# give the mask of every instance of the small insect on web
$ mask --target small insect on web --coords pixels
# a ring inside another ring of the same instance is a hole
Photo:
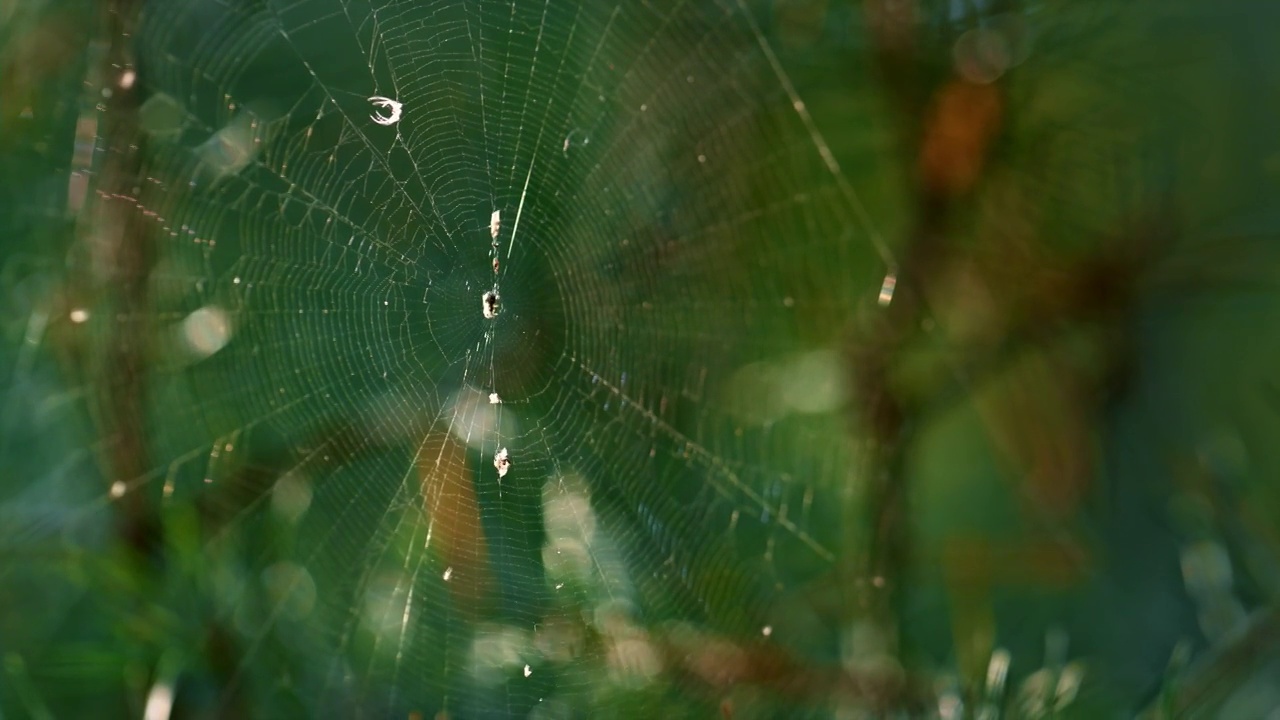
[[[500,298],[497,290],[490,290],[485,293],[482,298],[482,313],[485,319],[493,319],[500,313]]]
[[[504,478],[511,468],[511,462],[506,448],[502,448],[495,454],[494,461],[494,467],[497,469],[499,478]]]
[[[492,213],[490,218],[489,229],[491,237],[491,245],[494,255],[492,259],[492,266],[495,276],[499,271],[499,261],[497,257],[498,247],[498,238],[501,228],[501,210],[495,209]]]

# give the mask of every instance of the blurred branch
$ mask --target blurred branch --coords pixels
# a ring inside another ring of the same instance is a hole
[[[103,410],[111,433],[108,480],[128,483],[143,476],[149,468],[145,421],[147,390],[145,380],[149,358],[149,341],[146,324],[148,279],[155,260],[155,249],[137,199],[143,183],[141,169],[146,140],[139,127],[140,83],[115,81],[123,72],[134,67],[131,44],[139,8],[135,0],[115,0],[104,5],[103,28],[109,43],[102,67],[90,70],[106,88],[105,110],[102,114],[103,158],[95,204],[90,206],[91,219],[81,227],[93,249],[93,279],[105,286],[117,318],[102,354]],[[151,557],[160,550],[160,522],[145,493],[130,490],[120,497],[120,533],[128,547],[141,557]]]
[[[907,192],[914,207],[914,224],[900,250],[899,266],[888,269],[878,304],[884,307],[855,340],[850,359],[856,396],[860,399],[862,424],[869,435],[871,451],[866,474],[869,488],[866,497],[871,529],[866,574],[880,591],[871,606],[872,615],[885,631],[892,632],[903,603],[904,579],[911,560],[906,484],[903,472],[904,453],[922,410],[920,403],[895,391],[889,378],[903,348],[932,314],[924,290],[938,279],[953,252],[947,247],[954,211],[978,181],[993,141],[1002,128],[1003,100],[998,86],[974,84],[938,71],[941,66],[921,43],[921,9],[913,2],[866,0],[864,7],[873,35],[874,52],[885,92],[902,116],[903,150],[916,170]],[[937,87],[930,79],[939,76]]]

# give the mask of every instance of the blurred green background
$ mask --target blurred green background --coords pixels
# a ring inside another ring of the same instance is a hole
[[[0,3],[0,710],[3,717],[255,717],[548,718],[629,717],[1277,717],[1279,687],[1280,471],[1280,208],[1280,52],[1271,38],[1280,16],[1270,3],[919,0],[621,3],[351,0],[17,0]]]

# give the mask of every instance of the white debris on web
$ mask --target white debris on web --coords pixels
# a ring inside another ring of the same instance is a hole
[[[501,221],[500,210],[494,210],[491,215],[489,227],[491,238],[496,240],[499,234],[501,226]]]
[[[511,468],[511,463],[506,447],[499,450],[495,455],[494,460],[494,466],[498,472],[499,478],[505,477]]]
[[[892,301],[896,284],[896,274],[890,273],[884,277],[878,298],[878,301],[881,306],[888,306]]]
[[[489,404],[501,404],[502,401],[498,393],[494,392],[489,394]]]
[[[450,580],[454,569],[450,566],[445,569],[442,576],[442,579],[447,582]]]
[[[525,664],[523,669],[523,673],[524,677],[528,677],[533,673],[529,664]]]
[[[772,626],[768,625],[762,627],[761,634],[766,637],[770,637],[773,631]]]
[[[373,121],[379,125],[388,126],[395,124],[401,119],[403,104],[393,99],[382,96],[372,96],[367,99],[379,110],[386,110],[387,114],[378,112],[370,116]]]
[[[489,290],[482,296],[482,313],[485,319],[493,319],[500,313],[500,296],[496,290]]]
[[[580,129],[574,128],[565,136],[562,147],[562,151],[566,156],[570,148],[576,144],[581,146],[585,146],[589,144],[590,138]],[[581,136],[580,140],[575,139],[575,136]]]

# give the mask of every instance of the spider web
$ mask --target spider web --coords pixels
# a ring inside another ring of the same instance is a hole
[[[229,716],[460,717],[849,716],[844,682],[885,656],[865,613],[863,508],[864,452],[850,428],[850,341],[892,288],[895,254],[880,237],[911,238],[910,158],[893,156],[883,90],[868,79],[868,31],[841,4],[695,0],[665,3],[155,2],[102,37],[52,2],[14,11],[53,18],[19,43],[16,22],[0,25],[4,91],[0,181],[24,201],[0,208],[0,225],[16,238],[0,264],[6,392],[0,454],[13,482],[0,482],[0,589],[6,652],[0,702],[28,715],[218,713]],[[981,253],[1023,233],[1067,254],[1103,251],[1129,234],[1184,234],[1150,270],[1131,324],[1136,386],[1076,426],[1036,400],[1056,378],[1037,363],[990,369],[1013,389],[1012,439],[1098,437],[1110,510],[1084,511],[1075,532],[1106,547],[1065,599],[1035,584],[1063,569],[1044,526],[1026,527],[975,398],[993,385],[948,365],[954,380],[920,416],[909,458],[914,550],[902,642],[911,673],[938,652],[939,714],[961,701],[948,680],[952,662],[998,702],[989,673],[1075,699],[1082,656],[1104,691],[1139,702],[1166,670],[1175,641],[1229,632],[1278,575],[1252,530],[1208,529],[1195,492],[1168,479],[1173,463],[1239,479],[1274,475],[1274,338],[1257,332],[1272,309],[1273,164],[1269,127],[1231,122],[1233,103],[1274,65],[1210,49],[1198,6],[1116,13],[1107,4],[1031,3],[1022,9],[1038,23],[1032,60],[1001,81],[1009,125],[949,246],[1015,290],[999,302],[1017,306],[1040,263]],[[889,378],[929,393],[937,358],[964,360],[969,347],[945,339],[983,325],[986,307],[961,277],[931,310]],[[951,72],[986,73],[979,25],[1004,22],[978,3],[921,4]],[[949,549],[962,570],[1030,577],[1031,590],[957,600]],[[1236,598],[1226,547],[1253,558],[1254,597]],[[41,75],[42,52],[65,45],[83,65]],[[1276,495],[1258,482],[1248,502],[1267,521]],[[1244,14],[1231,14],[1255,53],[1268,46]],[[966,669],[965,633],[993,643]],[[1046,358],[1075,357],[1073,347],[1031,345]],[[1238,86],[1208,60],[1239,60]],[[145,699],[146,707],[107,707],[102,698]]]
[[[784,633],[779,598],[829,573],[844,554],[856,449],[844,429],[841,351],[849,316],[877,293],[890,255],[837,156],[869,151],[867,133],[844,133],[864,147],[829,147],[760,12],[740,3],[689,2],[665,5],[319,2],[156,4],[148,7],[137,37],[146,181],[131,200],[159,238],[149,297],[159,365],[151,377],[150,472],[114,486],[108,500],[148,492],[167,508],[196,505],[207,532],[201,575],[219,599],[208,612],[230,626],[239,657],[228,669],[227,704],[296,703],[312,714],[354,707],[376,716],[442,712],[470,716],[581,711],[614,696],[641,715],[676,701],[654,678],[681,644],[716,636],[785,643],[804,655],[830,654],[833,628],[812,617]]]

